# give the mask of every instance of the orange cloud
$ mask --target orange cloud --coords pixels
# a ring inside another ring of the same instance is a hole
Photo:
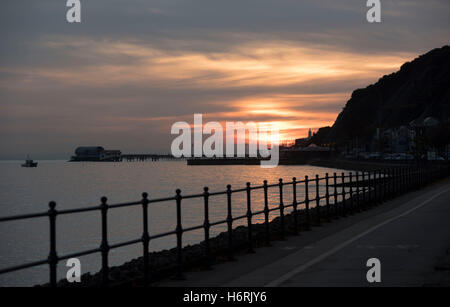
[[[99,59],[98,64],[91,61],[89,65],[65,67],[11,68],[0,68],[0,71],[24,76],[19,83],[1,83],[1,87],[31,88],[40,86],[48,81],[69,86],[78,86],[90,88],[103,88],[132,85],[151,84],[155,87],[165,88],[214,89],[243,89],[252,87],[273,88],[273,95],[244,95],[240,98],[224,101],[220,96],[210,104],[225,104],[230,111],[222,112],[208,113],[207,118],[218,121],[255,120],[277,123],[280,128],[282,139],[292,139],[304,135],[307,128],[316,128],[332,124],[337,114],[330,106],[343,105],[351,93],[341,92],[313,94],[286,94],[281,91],[280,87],[293,87],[310,82],[316,83],[345,80],[361,79],[374,81],[382,75],[397,70],[401,64],[413,57],[413,54],[393,54],[389,55],[367,54],[328,50],[312,45],[303,46],[289,42],[279,41],[257,42],[236,46],[222,52],[169,51],[156,49],[138,41],[95,41],[87,39],[71,40],[56,38],[45,43],[46,48],[69,50],[67,55],[95,59]],[[129,123],[148,120],[168,123],[182,120],[180,116],[173,117],[169,115],[152,117],[124,117],[120,119]],[[188,113],[184,118],[193,118]]]

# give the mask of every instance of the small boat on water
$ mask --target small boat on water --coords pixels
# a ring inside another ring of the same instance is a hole
[[[38,162],[35,162],[27,156],[27,158],[24,164],[21,164],[22,167],[37,167]]]

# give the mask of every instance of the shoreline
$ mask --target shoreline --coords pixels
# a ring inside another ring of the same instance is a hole
[[[322,167],[333,168],[338,169],[358,171],[367,171],[378,170],[384,168],[400,167],[416,165],[413,163],[384,162],[366,161],[345,160],[335,159],[330,160],[320,160],[310,161],[307,165]]]

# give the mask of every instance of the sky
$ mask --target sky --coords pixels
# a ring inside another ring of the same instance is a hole
[[[282,139],[289,140],[306,136],[309,128],[315,129],[332,124],[354,90],[375,82],[384,75],[397,71],[402,64],[434,48],[449,44],[450,32],[450,0],[381,0],[381,23],[368,23],[366,19],[367,6],[365,0],[238,0],[150,0],[81,0],[81,23],[67,24],[65,0],[2,0],[0,7],[0,159],[21,159],[30,154],[37,159],[69,158],[78,145],[99,145],[109,149],[119,149],[126,153],[168,153],[174,136],[170,134],[171,125],[179,121],[193,122],[193,113],[202,113],[205,121],[273,122],[279,125]]]

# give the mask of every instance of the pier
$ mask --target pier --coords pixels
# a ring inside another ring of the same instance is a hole
[[[142,162],[147,161],[171,160],[180,159],[168,154],[122,154],[121,157],[121,161],[132,162],[138,161]]]
[[[124,154],[119,150],[106,150],[101,146],[81,146],[76,148],[75,155],[70,158],[69,162],[120,162],[125,161],[129,162],[140,161],[140,162],[145,161],[174,160],[179,158],[177,158],[170,154],[138,153],[140,154],[132,153]]]
[[[187,165],[258,165],[264,160],[268,160],[268,159],[245,157],[228,157],[206,158],[202,157],[204,158],[188,158],[187,161]]]

